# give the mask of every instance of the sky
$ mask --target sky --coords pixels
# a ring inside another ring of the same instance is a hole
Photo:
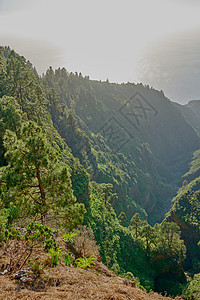
[[[163,91],[167,97],[174,101],[185,103],[190,100],[200,99],[200,16],[200,0],[76,0],[0,0],[0,44],[4,46],[8,45],[17,52],[31,61],[41,75],[50,65],[54,68],[64,67],[70,72],[80,72],[84,75],[89,75],[91,79],[104,80],[108,79],[112,82],[142,82]]]

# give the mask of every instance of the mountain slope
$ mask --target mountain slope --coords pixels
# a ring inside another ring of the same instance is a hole
[[[71,148],[73,155],[79,158],[81,162],[88,170],[92,179],[98,182],[111,182],[119,197],[113,204],[118,214],[122,211],[126,213],[129,221],[134,212],[139,211],[142,215],[141,207],[145,210],[151,223],[161,220],[170,207],[171,201],[180,182],[180,178],[187,170],[187,166],[191,159],[193,152],[200,147],[200,140],[195,130],[187,121],[173,104],[162,93],[139,84],[114,84],[107,82],[92,81],[77,74],[69,73],[64,69],[60,69],[53,71],[51,67],[42,79],[47,97],[50,101],[50,110],[55,127]]]
[[[127,84],[112,84],[108,82],[102,82],[92,81],[77,74],[68,74],[64,68],[53,71],[51,67],[41,79],[31,64],[8,48],[4,48],[0,61],[0,168],[0,175],[3,179],[0,183],[0,216],[3,224],[0,228],[0,237],[4,243],[4,229],[12,225],[13,220],[17,224],[31,221],[24,218],[18,220],[17,211],[19,207],[13,207],[12,197],[15,202],[12,186],[16,186],[15,181],[11,179],[11,188],[7,183],[10,178],[5,171],[9,169],[8,162],[8,156],[4,156],[6,149],[14,154],[13,150],[3,140],[6,129],[13,131],[17,136],[21,145],[27,141],[19,129],[21,123],[30,125],[30,120],[38,123],[49,143],[49,149],[56,148],[59,158],[69,170],[70,191],[85,209],[84,222],[93,232],[100,249],[100,254],[104,263],[118,274],[125,274],[129,272],[140,278],[141,284],[148,290],[155,288],[159,291],[167,290],[171,294],[181,293],[181,285],[186,283],[182,265],[185,258],[185,245],[180,239],[180,229],[173,223],[156,224],[153,228],[144,220],[148,218],[152,225],[157,221],[162,221],[165,213],[170,209],[171,199],[177,190],[181,177],[187,170],[187,165],[191,158],[194,151],[199,148],[199,137],[195,129],[191,126],[180,112],[162,93],[141,85]],[[70,218],[64,221],[71,223],[76,219],[76,212],[68,210]],[[24,196],[19,195],[19,204],[26,202],[25,186],[21,188]],[[66,201],[63,208],[69,209]],[[9,199],[6,198],[7,192],[11,195]],[[170,282],[167,277],[172,275]],[[14,171],[14,177],[19,175]],[[16,121],[15,115],[20,116]],[[34,189],[39,186],[31,185]],[[37,217],[38,211],[34,211]]]
[[[181,105],[177,103],[173,103],[176,108],[177,108],[188,123],[196,130],[199,135],[200,131],[200,101],[196,100],[195,101],[191,101],[184,105]]]
[[[167,220],[175,222],[178,224],[181,230],[181,235],[185,242],[187,249],[186,268],[191,270],[193,273],[195,270],[195,273],[200,271],[198,262],[200,258],[200,249],[199,245],[200,237],[200,151],[196,151],[194,154],[193,161],[191,162],[189,171],[183,176],[184,181],[182,186],[177,193],[173,200],[173,205],[167,217]]]
[[[72,300],[85,299],[89,300],[90,299],[109,300],[113,299],[122,300],[128,299],[132,300],[141,299],[145,300],[148,299],[162,300],[171,298],[162,296],[156,293],[152,292],[148,294],[135,286],[135,282],[118,277],[112,272],[110,272],[103,264],[99,263],[93,270],[83,270],[60,266],[45,272],[46,279],[49,278],[49,284],[41,281],[36,284],[25,284],[21,283],[17,280],[13,281],[7,276],[1,276],[0,285],[0,290],[1,292],[0,299],[7,299],[11,300],[18,299],[49,299],[67,299]]]

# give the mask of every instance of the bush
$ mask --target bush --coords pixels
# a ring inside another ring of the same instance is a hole
[[[0,210],[0,246],[1,248],[4,239],[4,235],[8,219],[8,214],[6,210],[5,209],[1,209],[3,210]]]
[[[196,300],[200,299],[200,272],[199,274],[195,274],[193,279],[190,282],[185,292],[185,296],[187,300],[191,299]]]
[[[53,266],[56,266],[58,264],[62,251],[62,247],[59,247],[59,248],[55,250],[56,249],[51,248],[48,253],[49,257],[50,255],[51,261]]]
[[[88,268],[95,264],[94,259],[95,261],[95,257],[91,256],[88,258],[84,256],[82,257],[81,257],[77,259],[76,260],[77,268],[87,269]]]
[[[88,227],[84,226],[79,226],[76,232],[77,234],[75,238],[75,247],[78,254],[79,252],[79,256],[83,256],[88,257],[94,256],[95,258],[99,258],[100,254],[99,253],[99,247],[96,243],[92,229]]]
[[[70,233],[65,233],[61,238],[62,240],[68,244],[69,243],[75,244],[75,240],[74,237],[77,236],[77,233],[73,232],[68,232]]]
[[[114,263],[111,268],[112,271],[117,275],[119,275],[121,272],[119,265],[120,264]]]
[[[73,260],[71,255],[69,251],[66,251],[68,252],[64,255],[65,265],[69,267],[70,267],[72,263],[72,259]]]
[[[28,262],[31,269],[35,276],[36,275],[38,277],[43,273],[44,265],[39,259],[33,259],[35,260],[31,261]]]

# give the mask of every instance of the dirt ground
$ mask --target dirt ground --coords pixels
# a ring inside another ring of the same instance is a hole
[[[102,263],[97,263],[93,269],[85,270],[60,265],[54,268],[46,269],[42,275],[42,279],[38,278],[32,283],[23,283],[15,279],[11,280],[10,275],[0,275],[0,299],[4,300],[33,299],[40,299],[51,300],[61,299],[80,300],[84,299],[89,300],[130,300],[135,299],[139,300],[144,299],[153,299],[157,300],[172,299],[168,297],[163,297],[156,293],[147,293],[136,287],[134,282],[118,277],[112,272],[107,269]],[[177,297],[176,299],[182,299]]]

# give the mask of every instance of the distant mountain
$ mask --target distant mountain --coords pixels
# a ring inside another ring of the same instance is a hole
[[[196,100],[195,100],[188,102],[188,104],[182,105],[181,105],[177,103],[174,103],[174,105],[180,112],[187,122],[195,129],[198,134],[200,133],[200,101]]]

